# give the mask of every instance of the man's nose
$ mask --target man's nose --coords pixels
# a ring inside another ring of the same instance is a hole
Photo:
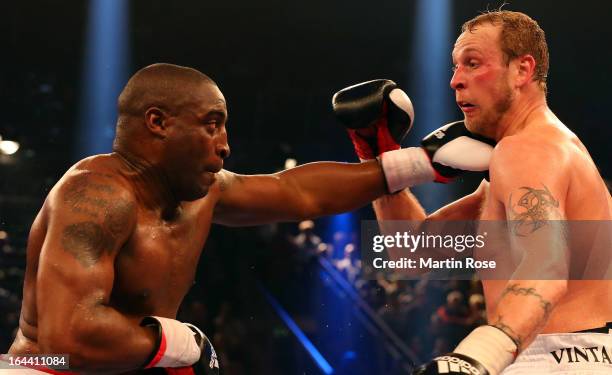
[[[461,68],[456,68],[453,73],[453,76],[451,77],[450,84],[451,88],[455,90],[459,90],[465,88],[465,82]]]
[[[218,154],[220,158],[224,159],[230,156],[230,149],[228,144],[226,143],[224,144],[219,146],[218,150]]]
[[[216,146],[216,152],[218,156],[222,159],[229,157],[230,153],[230,148],[227,139],[227,134],[224,132]]]

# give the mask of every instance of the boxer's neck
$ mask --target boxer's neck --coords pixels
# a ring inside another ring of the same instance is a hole
[[[516,134],[529,125],[534,118],[546,113],[550,111],[547,105],[546,98],[543,96],[525,100],[517,99],[508,111],[507,111],[498,125],[496,131],[495,140],[499,142],[502,138]]]
[[[146,207],[153,210],[159,210],[163,220],[171,220],[177,216],[180,210],[180,202],[173,193],[170,185],[169,180],[164,172],[146,160],[123,150],[115,150],[115,153],[125,166],[127,170],[125,174],[126,178],[133,184],[136,194]]]

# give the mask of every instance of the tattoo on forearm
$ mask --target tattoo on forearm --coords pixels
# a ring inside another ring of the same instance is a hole
[[[508,206],[511,210],[510,219],[512,223],[512,233],[518,236],[526,236],[534,232],[547,224],[547,221],[556,219],[560,216],[558,212],[559,202],[552,194],[547,187],[543,185],[544,189],[537,189],[529,187],[523,187],[519,188],[526,191],[518,200],[516,204],[512,206],[512,194],[510,194]]]
[[[524,339],[518,334],[509,326],[503,321],[503,316],[499,315],[498,319],[492,325],[507,334],[510,339],[514,342],[520,352],[521,351]]]
[[[116,193],[112,186],[91,180],[93,172],[75,177],[66,187],[63,197],[64,201],[72,212],[88,216],[88,220],[68,225],[63,229],[61,241],[64,250],[71,254],[85,267],[90,267],[96,264],[105,252],[110,253],[117,245],[117,241],[125,234],[129,227],[129,222],[135,208],[134,202],[112,196]],[[105,177],[113,177],[106,175],[97,175]]]
[[[516,295],[531,296],[537,299],[544,313],[543,320],[546,321],[552,311],[553,305],[550,301],[548,301],[533,288],[529,288],[521,287],[517,284],[510,284],[502,293],[500,299],[504,298],[507,294]]]

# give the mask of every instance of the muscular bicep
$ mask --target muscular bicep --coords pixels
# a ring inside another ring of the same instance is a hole
[[[92,309],[97,305],[107,303],[112,289],[114,277],[114,261],[117,253],[133,229],[135,218],[134,203],[130,196],[112,177],[90,172],[78,172],[64,178],[51,194],[45,208],[48,216],[48,224],[45,238],[41,251],[37,279],[37,305],[39,313],[39,327],[42,338],[57,339],[58,329],[73,319],[79,319],[82,313],[93,316]]]

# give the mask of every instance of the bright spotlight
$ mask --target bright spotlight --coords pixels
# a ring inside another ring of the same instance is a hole
[[[5,140],[4,141],[0,141],[0,152],[3,154],[7,155],[11,155],[15,153],[19,150],[20,146],[18,142]]]
[[[285,169],[290,169],[296,167],[297,163],[296,159],[291,158],[287,158],[285,162]]]

